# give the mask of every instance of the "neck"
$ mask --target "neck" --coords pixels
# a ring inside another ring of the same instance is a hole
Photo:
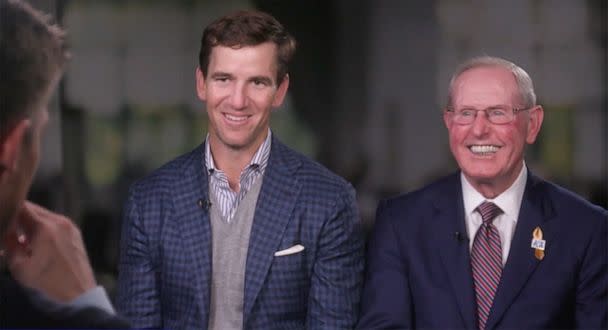
[[[216,167],[225,173],[228,179],[230,188],[234,191],[239,191],[240,185],[240,175],[245,168],[250,162],[261,144],[255,145],[249,148],[238,149],[234,149],[221,144],[217,144],[213,143],[213,140],[210,136],[210,148],[213,158]]]
[[[481,194],[487,199],[493,199],[495,198],[507,189],[507,187],[501,187],[493,184],[489,182],[477,183],[473,183],[472,181],[472,186]]]

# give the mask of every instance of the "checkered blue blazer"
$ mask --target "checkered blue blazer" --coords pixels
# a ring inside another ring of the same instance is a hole
[[[357,320],[364,263],[361,227],[352,186],[320,165],[286,147],[273,136],[269,162],[257,203],[251,232],[245,272],[243,329],[337,329],[352,328]],[[123,221],[120,252],[117,305],[118,312],[128,318],[136,328],[207,329],[209,315],[212,251],[209,212],[197,204],[199,200],[208,200],[208,183],[204,161],[204,144],[165,165],[131,187]],[[305,248],[301,253],[274,257],[275,252],[288,248],[301,243]]]

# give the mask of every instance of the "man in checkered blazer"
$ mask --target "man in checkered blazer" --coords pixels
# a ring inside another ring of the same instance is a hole
[[[283,145],[269,129],[270,111],[282,104],[289,85],[287,66],[295,50],[295,41],[274,18],[265,13],[250,11],[227,15],[208,25],[203,34],[196,78],[197,95],[205,103],[209,120],[208,135],[203,144],[191,152],[175,159],[132,186],[126,208],[122,233],[117,304],[118,310],[138,327],[181,329],[283,329],[352,328],[357,321],[363,268],[363,244],[354,191],[351,185],[325,168]]]

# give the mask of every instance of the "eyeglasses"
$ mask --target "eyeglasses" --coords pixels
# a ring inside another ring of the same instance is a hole
[[[460,125],[468,125],[473,123],[479,111],[485,112],[487,119],[493,124],[501,125],[510,123],[515,119],[515,115],[523,111],[529,110],[532,108],[515,108],[504,106],[493,106],[481,110],[470,108],[465,108],[457,110],[448,107],[445,111],[450,113],[454,122]]]

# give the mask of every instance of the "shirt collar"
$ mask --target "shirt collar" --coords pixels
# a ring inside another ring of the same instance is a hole
[[[271,139],[272,133],[270,129],[268,129],[268,133],[266,138],[260,146],[252,158],[250,162],[246,168],[255,167],[259,170],[263,172],[267,165],[270,153],[271,145]],[[207,169],[210,174],[217,170],[222,170],[217,168],[216,168],[212,153],[211,152],[209,142],[209,134],[207,134],[205,141],[205,147],[204,152],[205,164]]]
[[[517,220],[527,179],[527,169],[525,161],[518,176],[511,186],[506,190],[493,199],[487,199],[471,185],[462,172],[461,173],[461,183],[463,195],[465,214],[472,214],[478,206],[486,200],[495,203],[502,210],[504,214],[515,221]]]

